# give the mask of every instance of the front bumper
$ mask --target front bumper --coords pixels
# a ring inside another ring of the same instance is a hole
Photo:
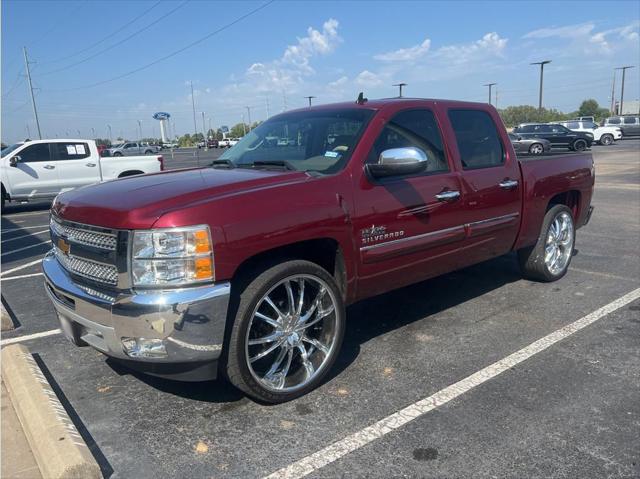
[[[214,365],[221,354],[231,285],[226,283],[175,290],[140,291],[126,294],[102,290],[76,283],[50,251],[43,260],[43,269],[47,292],[57,312],[63,332],[75,344],[87,344],[113,358],[124,360],[131,366],[139,365],[146,372],[162,376],[187,376],[189,365],[203,373],[203,365]],[[195,379],[204,379],[215,377],[215,368],[208,367],[204,377]],[[155,345],[150,349],[134,347],[145,342]]]

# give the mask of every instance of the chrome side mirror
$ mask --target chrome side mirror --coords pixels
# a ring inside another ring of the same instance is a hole
[[[17,167],[18,162],[21,161],[21,157],[18,155],[11,157],[10,160],[10,166],[13,167]]]
[[[366,165],[367,171],[372,177],[377,178],[415,174],[425,171],[428,164],[428,157],[424,151],[416,147],[403,147],[390,149],[383,151],[380,155],[377,163],[371,163]]]

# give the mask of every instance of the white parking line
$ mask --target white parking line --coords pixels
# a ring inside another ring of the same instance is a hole
[[[43,258],[40,258],[25,264],[13,268],[5,271],[0,272],[0,277],[4,276],[13,272],[21,270],[39,263],[41,263],[42,259]]]
[[[9,219],[9,220],[14,217],[31,216],[45,214],[49,214],[49,209],[48,209],[41,211],[18,213],[9,214],[5,215],[5,218]]]
[[[15,250],[9,251],[1,254],[0,257],[15,253],[29,249],[41,246],[52,242],[49,239],[48,241],[34,245],[30,245],[25,247],[19,248]]]
[[[25,229],[31,229],[47,227],[50,225],[45,224],[43,225],[27,226],[14,228],[10,228],[8,229],[2,228],[1,233],[7,233],[24,230]]]
[[[299,479],[380,438],[458,397],[476,387],[508,370],[595,322],[640,297],[640,287],[578,320],[563,327],[500,360],[453,384],[382,419],[368,427],[352,434],[304,458],[269,475],[264,479]]]
[[[30,236],[36,235],[49,232],[49,231],[50,230],[46,229],[41,231],[18,236],[8,239],[0,241],[3,244],[7,242],[8,242],[24,238]]]
[[[43,273],[38,273],[28,274],[24,275],[14,276],[4,278],[0,278],[0,281],[6,281],[13,280],[22,279],[39,276],[43,276]]]
[[[39,338],[46,337],[54,335],[61,333],[61,329],[54,329],[46,331],[37,333],[6,339],[0,341],[0,346],[5,346],[11,344],[17,343]]]

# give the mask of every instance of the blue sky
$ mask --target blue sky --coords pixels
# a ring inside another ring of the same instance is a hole
[[[35,128],[25,80],[21,46],[28,47],[43,136],[68,136],[107,136],[107,124],[111,124],[114,137],[137,138],[138,119],[142,121],[143,136],[159,135],[158,123],[150,117],[157,111],[169,111],[178,134],[194,131],[189,82],[193,80],[199,132],[204,110],[206,126],[232,125],[247,117],[246,105],[251,107],[251,120],[266,119],[268,101],[271,114],[306,104],[305,95],[315,95],[319,103],[355,99],[360,90],[369,98],[394,96],[398,92],[392,83],[407,82],[406,96],[487,101],[486,82],[498,82],[498,105],[537,104],[538,70],[528,63],[549,59],[553,61],[545,70],[544,106],[573,111],[584,98],[594,98],[605,107],[609,107],[614,66],[637,65],[627,72],[625,100],[639,99],[640,2],[618,2],[459,2],[318,2],[276,1],[181,53],[121,79],[110,80],[165,57],[265,4],[251,1],[222,2],[188,1],[104,1],[94,0],[48,1],[2,1],[2,139],[6,142],[26,138],[28,129],[35,138]]]

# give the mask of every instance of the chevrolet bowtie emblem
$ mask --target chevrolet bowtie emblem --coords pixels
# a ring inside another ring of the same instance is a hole
[[[70,244],[63,239],[62,238],[58,238],[57,246],[64,254],[68,256],[70,252]]]

